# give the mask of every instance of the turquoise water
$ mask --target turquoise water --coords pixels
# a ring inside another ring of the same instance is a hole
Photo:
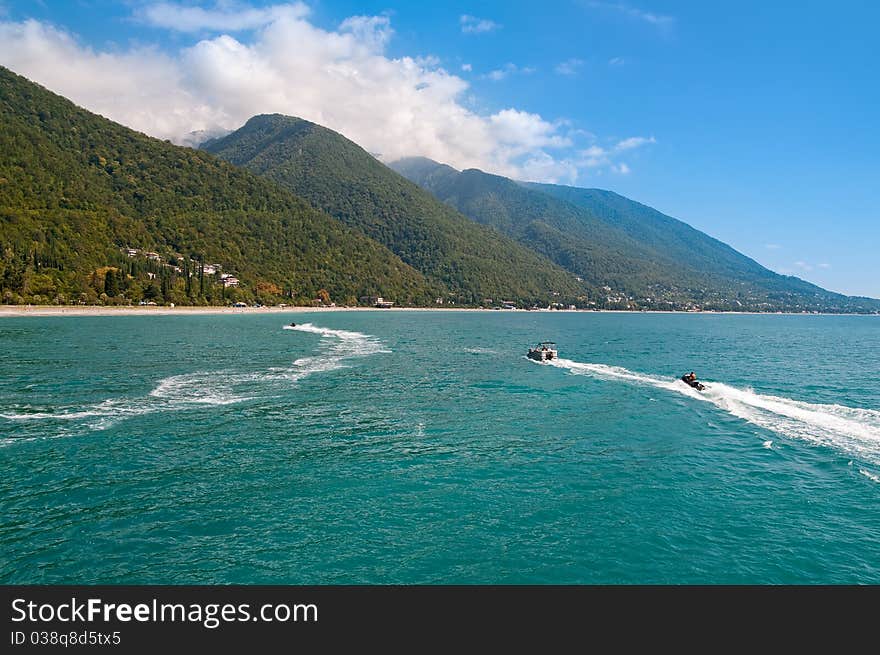
[[[880,319],[873,317],[539,313],[341,312],[285,315],[10,318],[0,320],[3,361],[0,388],[0,583],[880,583]],[[554,366],[524,359],[526,347],[544,338],[557,340],[562,359]],[[695,370],[710,387],[702,396],[673,380],[684,371]],[[290,319],[308,326],[283,330]]]

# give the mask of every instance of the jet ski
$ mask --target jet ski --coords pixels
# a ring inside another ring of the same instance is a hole
[[[703,391],[705,389],[705,385],[704,385],[697,380],[695,376],[692,373],[683,375],[680,379],[691,387],[699,391]]]

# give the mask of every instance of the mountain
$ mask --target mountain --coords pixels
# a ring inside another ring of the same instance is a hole
[[[486,298],[546,302],[552,298],[573,302],[584,293],[583,287],[571,273],[495,230],[475,223],[381,163],[373,156],[340,134],[305,120],[279,115],[261,115],[250,119],[243,127],[229,135],[203,144],[205,150],[271,180],[305,198],[313,205],[384,245],[447,291],[446,295],[459,302],[476,305]]]
[[[668,286],[690,282],[697,285],[698,279],[686,280],[692,274],[675,261],[665,260],[662,255],[580,208],[527,188],[507,178],[472,169],[463,172],[420,158],[411,158],[392,163],[391,167],[435,194],[437,198],[449,204],[476,221],[491,226],[550,258],[558,264],[580,276],[597,288],[607,285],[630,293],[643,293],[650,284],[662,283]]]
[[[524,187],[553,197],[583,210],[642,244],[649,244],[672,260],[682,262],[699,271],[710,271],[717,275],[733,277],[758,284],[777,285],[779,290],[789,290],[806,293],[824,293],[822,289],[796,278],[777,275],[720,241],[715,239],[679,220],[663,214],[652,208],[609,191],[548,184],[525,183]]]
[[[664,214],[655,209],[610,191],[558,185],[528,183],[525,186],[581,208],[643,243],[649,243],[677,261],[687,262],[688,266],[699,271],[711,271],[716,277],[745,283],[765,292],[769,298],[784,301],[786,294],[796,302],[809,304],[811,309],[826,311],[880,311],[880,300],[863,297],[852,297],[829,291],[796,277],[777,274],[729,246],[679,220]]]
[[[598,290],[596,302],[598,306],[684,309],[694,307],[724,310],[869,312],[880,310],[880,300],[853,298],[831,292],[794,277],[776,274],[732,248],[678,220],[612,192],[602,190],[519,182],[473,169],[460,171],[425,158],[407,158],[390,164],[395,170],[478,222],[493,226],[583,278],[585,283]]]
[[[754,309],[760,310],[880,311],[880,301],[836,295],[796,278],[776,275],[725,245],[675,219],[610,192],[549,185],[526,185],[473,170],[461,172],[428,160],[404,160],[394,166],[451,205],[398,174],[343,136],[306,121],[276,115],[254,117],[242,129],[203,146],[221,157],[150,138],[87,111],[0,66],[0,301],[31,302],[227,304],[236,301],[311,303],[316,297],[352,304],[365,296],[386,296],[402,304],[430,305],[438,295],[461,304],[478,304],[488,298],[526,303],[555,301],[610,307]]]
[[[405,303],[430,303],[438,287],[386,248],[350,228],[277,185],[201,151],[176,146],[136,132],[87,111],[0,66],[0,295],[4,302],[112,302],[147,301],[203,304],[258,299],[277,302],[282,296],[309,303],[319,294],[340,302],[354,302],[362,295],[384,295]],[[214,264],[241,283],[220,280],[221,271],[205,273],[203,263]]]

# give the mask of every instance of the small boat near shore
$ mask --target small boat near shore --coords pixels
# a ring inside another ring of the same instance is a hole
[[[529,349],[527,356],[531,359],[537,361],[550,361],[558,358],[558,353],[554,342],[546,341],[538,344],[534,347]]]

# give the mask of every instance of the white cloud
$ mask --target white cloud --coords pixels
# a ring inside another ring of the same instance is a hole
[[[621,57],[614,57],[610,59],[609,58],[608,64],[611,66],[623,66],[625,63],[625,59]]]
[[[777,244],[773,243],[767,243],[766,245],[765,243],[765,248],[771,250],[777,250],[781,248],[781,246]]]
[[[499,29],[503,26],[489,19],[483,19],[470,15],[465,14],[460,16],[460,24],[462,33],[469,34],[478,34],[491,32]]]
[[[821,263],[817,266],[821,269],[823,269],[827,270],[832,268],[832,266],[828,263]]]
[[[233,32],[238,31],[251,30],[262,27],[280,18],[301,18],[309,14],[309,8],[301,2],[275,5],[261,8],[254,8],[226,2],[219,2],[211,9],[194,6],[186,6],[165,2],[148,5],[138,10],[135,15],[141,21],[153,26],[182,32],[225,31]]]
[[[657,142],[653,136],[651,137],[632,137],[619,141],[615,147],[615,150],[619,152],[635,149],[647,144],[654,144]]]
[[[794,266],[803,271],[809,272],[813,271],[814,267],[810,264],[806,262],[802,261],[795,261]]]
[[[393,35],[393,31],[390,26],[390,19],[386,16],[353,16],[344,20],[339,27],[339,32],[352,34],[355,38],[356,42],[367,48],[369,52],[381,53]],[[421,66],[435,67],[439,65],[439,59],[433,55],[421,58],[417,58],[416,62]]]
[[[388,57],[384,50],[393,34],[388,17],[351,17],[334,30],[319,29],[301,13],[287,11],[240,39],[227,33],[208,35],[181,49],[165,51],[149,45],[101,51],[82,44],[74,35],[40,21],[0,22],[0,60],[2,64],[97,113],[152,136],[191,145],[193,133],[214,134],[236,129],[255,114],[276,112],[304,118],[336,130],[387,161],[410,155],[423,155],[459,168],[474,167],[519,179],[574,182],[587,165],[571,151],[577,131],[561,121],[549,121],[537,114],[510,107],[491,114],[471,110],[467,81],[441,68],[436,58]],[[520,74],[534,69],[514,67]]]
[[[468,63],[464,64],[462,64],[461,69],[462,71],[467,72],[471,72],[473,69],[472,65]]]
[[[514,109],[504,109],[489,117],[490,123],[499,142],[509,147],[521,149],[520,154],[524,154],[532,150],[545,147],[561,148],[572,146],[571,140],[557,134],[558,126],[543,120],[539,115]]]
[[[230,126],[224,112],[205,103],[188,89],[179,61],[151,47],[135,47],[125,52],[103,53],[82,47],[70,34],[34,20],[21,23],[0,22],[0,63],[93,111],[153,136],[181,143],[188,131]]]
[[[615,159],[625,153],[631,151],[644,145],[656,143],[656,139],[652,137],[630,137],[619,141],[615,144],[606,148],[595,144],[579,152],[577,163],[578,167],[591,170],[599,170],[607,168],[613,172],[622,175],[628,175],[632,170],[630,166],[624,162],[616,162]]]
[[[653,138],[647,139],[640,137],[632,137],[622,141],[615,145],[607,148],[594,144],[587,148],[579,151],[575,161],[578,168],[599,171],[603,169],[609,169],[616,174],[627,175],[632,171],[630,166],[624,162],[615,160],[622,153],[646,143],[651,143],[655,142]]]
[[[674,23],[674,18],[666,15],[658,14],[640,9],[620,2],[595,1],[591,0],[585,3],[589,7],[599,9],[617,11],[631,18],[639,20],[661,27],[666,27]]]
[[[415,57],[413,60],[418,66],[428,68],[436,68],[441,66],[441,61],[439,57],[432,55],[423,56]]]
[[[580,152],[580,160],[583,166],[590,169],[594,169],[609,165],[610,163],[609,153],[603,148],[599,146],[594,145]]]
[[[583,60],[576,58],[571,58],[558,64],[554,69],[556,73],[561,75],[572,76],[577,74],[578,70],[582,67],[585,62]]]
[[[552,183],[565,182],[574,183],[578,176],[579,172],[577,163],[569,159],[556,159],[543,152],[539,152],[523,161],[520,168],[521,172],[519,179],[527,181],[544,181]]]
[[[519,74],[529,75],[535,72],[537,68],[531,67],[520,67],[512,63],[507,63],[502,68],[493,70],[483,76],[485,78],[495,81],[501,81],[512,75]]]

